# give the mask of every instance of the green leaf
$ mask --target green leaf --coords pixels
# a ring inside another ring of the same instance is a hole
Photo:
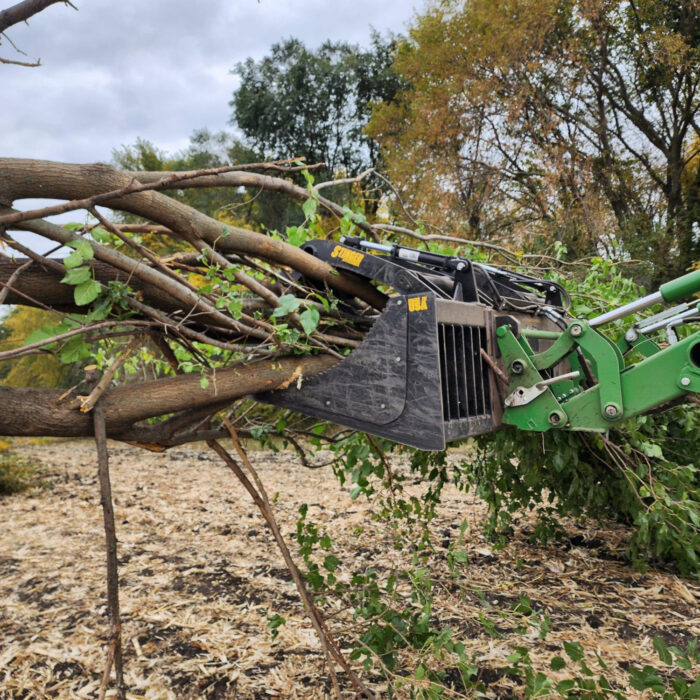
[[[315,216],[317,208],[317,201],[314,197],[310,197],[304,202],[302,206],[302,210],[306,218],[313,220]]]
[[[421,680],[425,678],[426,674],[426,670],[424,666],[423,665],[419,665],[416,670],[415,675],[415,679],[417,680]]]
[[[338,558],[333,555],[329,555],[325,557],[323,564],[324,568],[331,572],[336,570],[340,562]]]
[[[645,455],[652,458],[656,458],[663,459],[663,453],[661,447],[657,444],[652,443],[648,442],[642,442],[641,448]]]
[[[60,355],[61,362],[65,364],[70,364],[87,358],[91,356],[91,349],[89,344],[80,336],[75,336],[69,340],[61,350]]]
[[[280,627],[286,624],[286,619],[278,614],[274,613],[276,614],[268,615],[268,621],[267,625],[271,630],[271,635],[274,640],[278,636]]]
[[[101,291],[101,285],[97,282],[93,280],[89,280],[75,287],[74,294],[75,303],[79,306],[83,306],[88,304],[95,300],[99,295]]]
[[[693,684],[689,686],[686,692],[688,698],[700,698],[700,680],[696,680]]]
[[[538,672],[534,679],[533,697],[537,697],[543,695],[555,682],[549,679],[542,672]]]
[[[100,227],[96,227],[89,233],[95,241],[104,244],[110,242],[111,236],[109,232],[104,229]]]
[[[468,561],[468,553],[464,550],[455,550],[452,555],[455,561],[462,564],[466,564]]]
[[[23,341],[23,345],[28,345],[45,340],[52,341],[54,337],[80,326],[79,323],[70,319],[67,319],[56,325],[46,325],[41,327],[33,332]]]
[[[550,667],[553,671],[557,671],[561,670],[566,667],[566,663],[562,657],[557,656],[552,659],[550,663]]]
[[[63,261],[64,266],[69,269],[77,267],[83,264],[84,259],[77,251],[71,253],[64,258]]]
[[[275,317],[281,317],[293,312],[300,306],[300,302],[293,294],[285,294],[279,298],[279,306],[273,311],[272,316]]]
[[[75,239],[67,243],[67,245],[75,250],[85,260],[93,259],[94,255],[92,247],[89,240],[80,238],[82,239]]]
[[[666,644],[663,639],[656,635],[653,639],[653,645],[657,652],[661,661],[670,666],[673,662],[673,658]]]
[[[57,334],[54,327],[44,326],[29,334],[24,340],[23,345],[28,345],[42,341],[49,341]]]
[[[646,666],[641,670],[635,667],[629,668],[629,677],[630,685],[637,690],[642,691],[646,689],[651,689],[657,692],[662,692],[665,687],[662,680],[655,669],[649,666]]]
[[[300,314],[300,321],[305,333],[310,336],[316,329],[320,320],[320,313],[315,307],[310,307]]]
[[[202,389],[206,389],[209,385],[209,380],[206,376],[202,375],[200,379],[200,386]]]
[[[583,649],[580,643],[576,642],[568,642],[564,641],[563,644],[565,651],[570,658],[574,661],[579,661],[583,659],[584,655]]]
[[[286,229],[287,238],[290,244],[299,247],[309,239],[309,235],[307,229],[302,226],[291,226]]]
[[[66,275],[61,280],[62,283],[73,285],[78,285],[83,283],[90,279],[91,279],[91,272],[90,267],[84,266],[69,269]]]

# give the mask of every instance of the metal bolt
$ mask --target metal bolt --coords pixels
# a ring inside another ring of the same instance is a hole
[[[328,399],[325,403],[326,406],[330,406],[331,405],[331,401],[329,400]]]
[[[396,362],[401,362],[402,357],[398,356],[395,358]]]
[[[639,336],[639,335],[636,329],[632,328],[631,328],[626,332],[625,337],[628,343],[629,342],[633,342],[637,340]]]
[[[400,298],[398,301],[397,299],[396,305],[398,306],[402,305],[402,301]]]
[[[552,412],[549,416],[549,421],[551,425],[558,425],[561,421],[562,420],[561,415],[557,412]]]
[[[570,335],[573,337],[580,337],[583,333],[583,327],[579,324],[575,324],[571,326],[570,331]]]
[[[691,382],[690,378],[688,377],[682,377],[680,381],[681,385],[685,387],[689,386]]]
[[[380,408],[383,409],[387,408],[386,407],[386,404],[382,403],[381,405],[380,403]]]
[[[461,262],[457,264],[456,269],[459,270],[463,270],[465,267],[465,263]]]
[[[618,415],[619,411],[618,407],[613,404],[606,405],[604,410],[605,416],[609,418],[613,418]]]
[[[511,369],[512,373],[518,375],[522,373],[524,369],[524,366],[521,360],[515,360],[511,365]]]

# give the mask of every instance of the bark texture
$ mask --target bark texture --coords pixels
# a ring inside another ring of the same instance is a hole
[[[291,267],[306,276],[326,284],[331,288],[359,297],[380,309],[386,300],[372,286],[352,277],[339,274],[334,268],[286,242],[270,238],[258,233],[234,226],[227,226],[155,190],[124,195],[101,203],[106,206],[140,216],[166,227],[188,242],[200,237],[217,250],[226,253],[240,253],[262,258],[276,264]],[[9,208],[17,200],[28,198],[47,198],[65,200],[85,199],[126,187],[134,182],[134,177],[103,164],[71,164],[25,159],[1,158],[0,163],[0,202]]]
[[[151,433],[158,435],[158,425],[151,429],[134,425],[144,419],[180,411],[193,414],[202,409],[209,409],[213,412],[241,397],[258,392],[278,388],[299,376],[311,376],[328,369],[338,361],[334,358],[326,355],[315,357],[290,357],[239,365],[212,373],[207,388],[200,387],[200,374],[188,374],[115,387],[103,395],[101,403],[105,416],[107,435],[117,439],[146,441]],[[78,400],[58,402],[64,391],[59,389],[12,388],[0,386],[0,435],[17,436],[82,437],[93,436],[93,421],[90,414],[80,412]]]

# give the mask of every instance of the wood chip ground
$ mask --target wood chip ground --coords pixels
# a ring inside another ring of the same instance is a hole
[[[330,698],[330,683],[313,630],[302,612],[293,584],[259,515],[240,485],[212,452],[192,447],[157,454],[110,442],[110,451],[119,551],[126,680],[130,699]],[[436,588],[435,624],[451,626],[477,658],[481,675],[494,698],[514,697],[512,680],[500,672],[513,645],[524,641],[514,630],[519,620],[497,612],[510,609],[520,594],[530,597],[534,609],[551,617],[551,632],[541,641],[533,628],[526,640],[536,667],[545,670],[565,639],[579,641],[586,647],[589,666],[597,668],[595,651],[608,663],[607,677],[630,697],[641,697],[625,685],[629,663],[662,666],[651,643],[655,635],[679,647],[700,636],[700,585],[666,571],[637,572],[619,558],[627,533],[622,527],[572,526],[568,540],[545,547],[528,543],[531,520],[521,516],[509,545],[495,552],[479,533],[486,506],[476,498],[448,488],[433,529],[438,553],[424,563],[437,573],[444,569],[444,585]],[[18,452],[42,466],[47,487],[0,499],[0,698],[95,698],[104,661],[107,624],[105,605],[104,549],[94,444],[88,441],[22,442]],[[285,537],[294,534],[299,505],[309,503],[309,517],[331,531],[342,572],[375,566],[381,571],[398,552],[392,552],[390,532],[370,518],[371,506],[351,498],[329,470],[304,470],[293,453],[258,451],[250,454],[271,495],[280,493],[275,509]],[[469,524],[465,546],[470,558],[454,582],[444,565],[444,549],[453,542],[465,517]],[[353,628],[350,613],[340,611],[328,621],[341,639]],[[269,613],[279,613],[289,620],[274,641],[266,626]],[[380,697],[387,687],[373,670],[363,677]],[[491,637],[479,621],[479,613],[494,624]],[[455,680],[451,696],[464,697]],[[403,669],[411,670],[411,657],[402,658]]]

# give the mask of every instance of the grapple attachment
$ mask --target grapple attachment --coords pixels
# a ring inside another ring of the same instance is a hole
[[[499,314],[478,296],[479,281],[476,269],[442,270],[436,255],[434,265],[422,268],[415,256],[411,262],[394,257],[367,254],[357,249],[324,241],[313,241],[306,249],[344,270],[388,285],[400,293],[388,298],[385,308],[359,347],[325,373],[303,380],[301,386],[257,394],[256,399],[426,450],[442,450],[448,442],[494,430],[501,425],[503,390],[491,367],[497,354],[495,327],[504,323],[516,326],[523,320],[533,327],[541,328],[548,319],[515,312]],[[458,259],[444,256],[453,265]],[[470,294],[474,296],[472,302],[463,299]]]

